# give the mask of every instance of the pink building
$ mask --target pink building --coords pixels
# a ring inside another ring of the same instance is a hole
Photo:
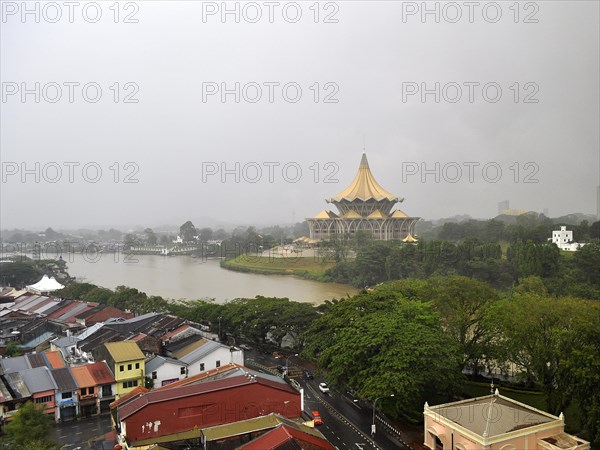
[[[503,396],[496,389],[495,394],[431,407],[426,402],[424,410],[424,446],[433,450],[590,450],[590,443],[564,432],[565,423],[563,414],[558,417]]]

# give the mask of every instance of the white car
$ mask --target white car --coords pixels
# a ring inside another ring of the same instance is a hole
[[[319,384],[319,390],[323,393],[329,393],[329,388],[326,383],[323,382]]]

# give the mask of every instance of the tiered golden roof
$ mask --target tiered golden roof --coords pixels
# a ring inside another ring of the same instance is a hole
[[[378,201],[385,200],[397,202],[403,200],[387,191],[378,184],[371,172],[365,152],[363,153],[358,173],[350,185],[344,191],[328,200],[330,202],[339,202],[343,200],[351,201],[356,200],[361,200],[365,201],[372,199]]]

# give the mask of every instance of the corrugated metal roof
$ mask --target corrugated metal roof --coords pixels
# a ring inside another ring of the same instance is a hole
[[[192,352],[204,346],[209,342],[213,342],[215,341],[210,341],[200,336],[190,336],[190,338],[196,338],[192,342],[181,348],[177,350],[172,353],[173,357],[178,358],[176,359],[181,359]]]
[[[61,307],[57,309],[50,314],[49,312],[48,317],[53,319],[57,319],[68,312],[69,311],[75,308],[79,305],[80,301],[70,300],[65,302],[64,302],[60,305]]]
[[[52,341],[52,344],[57,347],[62,348],[70,346],[75,345],[81,340],[81,338],[76,336],[65,336],[67,337],[62,337]]]
[[[21,373],[16,372],[14,373],[9,373],[4,375],[4,377],[16,396],[14,399],[16,400],[18,399],[31,397],[32,394],[28,388],[24,378]]]
[[[335,450],[335,447],[325,439],[323,435],[317,436],[313,434],[315,430],[305,426],[301,429],[282,424],[278,426],[274,429],[251,441],[238,448],[248,450],[262,450],[271,449],[294,448],[301,449],[305,447],[296,442],[299,441],[309,444],[312,449]]]
[[[58,304],[60,304],[60,302],[53,299],[50,300],[50,301],[43,305],[39,307],[36,311],[37,314],[45,314],[53,308]]]
[[[53,378],[56,384],[58,390],[62,392],[65,391],[72,391],[77,390],[78,386],[70,371],[70,369],[65,367],[66,368],[53,369],[50,371]]]
[[[231,437],[239,435],[273,428],[283,423],[283,417],[277,414],[272,413],[268,415],[217,426],[203,429],[203,434],[207,441],[212,441],[231,436]]]
[[[45,366],[48,367],[47,361],[44,354],[42,353],[32,353],[25,355],[27,358],[31,367],[33,368]]]
[[[22,344],[22,347],[27,348],[32,348],[36,347],[40,344],[51,338],[54,334],[55,333],[51,331],[47,331],[25,343]]]
[[[30,392],[33,394],[40,392],[51,390],[55,390],[57,386],[53,378],[50,373],[50,369],[44,366],[45,367],[34,368],[22,371],[21,374]]]
[[[80,339],[85,339],[96,332],[97,331],[105,325],[102,323],[97,323],[90,327],[88,327],[81,332],[76,337]]]
[[[109,342],[122,341],[126,336],[122,333],[118,331],[105,327],[89,336],[83,340],[78,344],[78,348],[85,352],[90,352],[99,347]]]
[[[186,366],[185,363],[175,359],[161,356],[156,356],[148,361],[145,365],[145,369],[146,373],[150,373],[156,370],[161,366],[166,363],[182,366]]]
[[[112,342],[104,344],[111,355],[115,362],[122,362],[141,359],[145,358],[142,352],[136,342],[130,341],[120,341],[118,342]]]
[[[278,389],[288,391],[289,393],[298,394],[294,389],[287,385],[279,385],[259,377],[252,378],[243,376],[229,378],[209,381],[203,383],[186,385],[167,389],[159,389],[151,391],[127,404],[123,405],[119,410],[119,417],[124,419],[149,404],[160,403],[164,401],[204,394],[210,392],[251,385],[257,383]]]
[[[190,364],[203,358],[210,354],[219,349],[225,349],[229,352],[230,347],[227,346],[214,341],[207,341],[205,344],[198,348],[179,358],[182,361],[188,364]]]
[[[78,314],[80,312],[88,308],[89,308],[88,304],[81,302],[76,306],[68,311],[67,311],[55,320],[64,322]]]
[[[0,359],[0,364],[3,368],[5,373],[12,373],[17,372],[31,368],[29,361],[25,355],[21,356]]]
[[[0,377],[0,403],[2,403],[13,400],[13,398],[3,380]]]

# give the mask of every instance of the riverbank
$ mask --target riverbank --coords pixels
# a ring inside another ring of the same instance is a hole
[[[312,257],[301,257],[275,258],[262,256],[242,255],[233,259],[227,260],[222,260],[220,263],[221,267],[226,269],[240,272],[261,274],[266,275],[294,275],[305,279],[317,281],[324,281],[323,278],[324,273],[336,264],[330,261],[324,262]]]

